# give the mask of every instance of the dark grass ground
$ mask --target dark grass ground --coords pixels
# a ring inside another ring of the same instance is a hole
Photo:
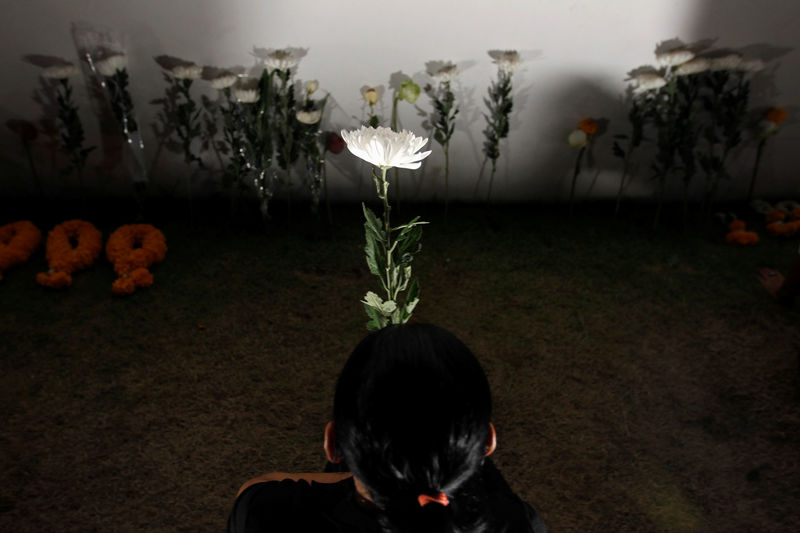
[[[652,231],[649,207],[637,206],[615,221],[608,206],[589,206],[570,219],[562,208],[542,206],[453,207],[446,229],[439,207],[402,206],[397,221],[421,212],[428,221],[416,270],[422,286],[422,301],[413,318],[450,328],[477,353],[492,382],[499,442],[495,460],[515,490],[539,509],[553,532],[614,531],[681,532],[800,531],[800,398],[798,386],[800,311],[777,306],[754,279],[758,265],[788,267],[798,243],[765,237],[757,247],[742,249],[721,245],[721,228]],[[0,395],[2,399],[0,521],[1,531],[221,531],[239,485],[250,477],[273,470],[313,471],[322,469],[321,432],[330,414],[334,379],[352,347],[366,333],[359,298],[376,285],[364,266],[359,206],[336,206],[333,230],[320,222],[301,221],[299,205],[288,228],[282,210],[265,230],[256,217],[239,216],[236,222],[195,204],[195,225],[185,224],[185,203],[151,206],[148,218],[164,231],[170,248],[165,262],[154,267],[155,285],[126,299],[111,296],[112,269],[104,259],[75,277],[74,286],[62,292],[45,291],[33,278],[46,267],[42,248],[27,264],[7,272],[0,286]],[[128,205],[89,215],[107,237],[117,225],[134,221]],[[0,224],[21,218],[28,207],[7,204]],[[64,219],[51,211],[32,217],[43,230]]]

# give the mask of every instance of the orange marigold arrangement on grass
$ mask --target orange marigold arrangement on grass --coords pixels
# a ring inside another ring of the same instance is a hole
[[[746,245],[752,245],[759,242],[759,236],[754,232],[745,230],[746,225],[744,221],[736,219],[730,222],[728,226],[729,232],[725,238],[725,242],[729,244]]]
[[[0,226],[0,280],[3,280],[3,272],[14,266],[21,264],[27,261],[41,241],[41,232],[34,224],[29,221],[19,221]]]
[[[119,277],[112,285],[112,290],[115,294],[126,295],[133,293],[137,288],[153,285],[153,276],[147,268],[153,264],[162,261],[165,257],[167,249],[165,237],[161,231],[149,224],[134,224],[122,226],[115,231],[109,238],[106,245],[106,255],[108,259],[114,266],[115,271]]]
[[[48,272],[37,274],[36,279],[38,283],[49,288],[60,289],[72,285],[72,273],[87,268],[92,265],[102,251],[102,236],[95,226],[88,222],[76,219],[64,222],[54,227],[48,234],[46,246],[46,256],[49,266]]]

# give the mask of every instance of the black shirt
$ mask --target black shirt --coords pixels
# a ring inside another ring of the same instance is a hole
[[[318,533],[377,533],[381,532],[374,510],[358,498],[352,477],[336,483],[323,483],[287,480],[258,483],[250,486],[237,498],[228,521],[228,533],[298,532],[307,531]],[[503,526],[493,529],[493,533],[500,530],[510,533],[546,533],[546,527],[535,510],[513,493],[499,472],[490,461],[486,461],[483,474],[490,496],[489,504],[497,520],[503,521]]]

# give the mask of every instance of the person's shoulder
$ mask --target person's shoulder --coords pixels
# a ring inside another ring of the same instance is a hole
[[[270,531],[296,531],[303,530],[303,525],[313,526],[315,520],[319,520],[324,512],[322,501],[330,498],[323,498],[327,493],[340,490],[339,484],[326,484],[310,483],[304,480],[285,479],[281,481],[269,481],[256,483],[246,488],[237,498],[228,520],[228,533],[250,533]]]

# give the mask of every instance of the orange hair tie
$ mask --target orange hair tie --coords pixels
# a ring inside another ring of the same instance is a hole
[[[449,505],[449,500],[445,493],[441,492],[434,496],[430,496],[425,494],[420,494],[418,497],[419,506],[423,507],[429,503],[434,502],[445,506]]]

